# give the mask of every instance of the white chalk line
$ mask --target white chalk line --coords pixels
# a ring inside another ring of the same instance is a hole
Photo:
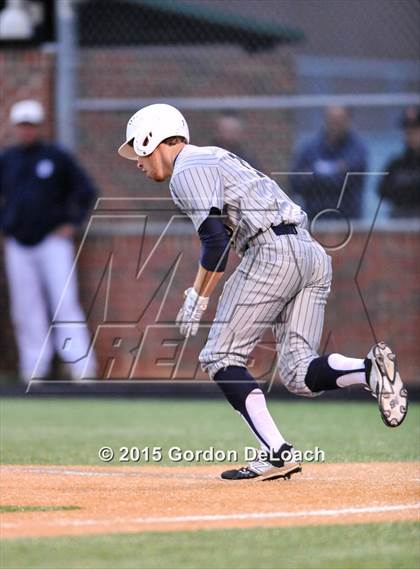
[[[141,472],[121,472],[109,471],[111,472],[85,471],[66,469],[63,470],[52,468],[14,467],[4,467],[0,469],[13,472],[26,472],[36,474],[59,475],[69,476],[94,477],[136,477],[144,479],[147,478],[160,478],[183,479],[212,479],[220,482],[219,476],[215,473],[207,474],[192,473],[162,472],[147,472],[147,466],[145,466]],[[320,477],[306,476],[305,474],[293,480],[316,480],[319,482],[335,482],[349,480],[353,480],[353,477]],[[224,467],[221,464],[221,469]]]
[[[337,516],[350,514],[367,513],[377,513],[391,511],[396,511],[420,508],[420,502],[415,504],[391,505],[356,508],[350,508],[322,510],[311,510],[292,512],[272,512],[250,513],[227,514],[161,517],[141,517],[130,519],[123,519],[123,523],[146,524],[165,524],[189,522],[212,521],[258,520],[264,519],[287,518],[313,516]],[[95,525],[95,520],[69,520],[72,524],[82,521],[82,525]],[[112,520],[99,520],[101,524],[105,525],[112,524]],[[62,520],[64,526],[68,520],[66,520]]]
[[[182,473],[159,472],[147,472],[148,467],[146,465],[141,472],[135,472],[95,471],[84,471],[68,469],[41,468],[25,467],[4,467],[0,468],[0,471],[13,472],[25,472],[35,474],[60,475],[70,476],[93,477],[124,477],[155,478],[197,479],[210,478],[214,478],[215,474]]]
[[[177,524],[182,523],[199,522],[237,521],[260,520],[301,518],[304,517],[337,517],[349,515],[403,511],[420,509],[420,502],[410,504],[404,504],[358,507],[354,507],[338,509],[305,510],[292,512],[288,511],[251,513],[222,514],[161,517],[110,518],[104,519],[58,519],[46,521],[47,525],[52,526],[60,526],[64,527],[69,526],[114,526],[117,524],[132,525]],[[17,528],[20,525],[11,523],[6,523],[1,525],[5,529]]]
[[[25,472],[37,474],[57,475],[91,477],[120,477],[157,478],[192,479],[215,479],[219,481],[218,477],[216,473],[200,473],[156,472],[148,472],[148,465],[143,465],[141,472],[137,472],[93,471],[84,471],[69,469],[62,469],[43,467],[38,468],[29,466],[25,467],[6,466],[0,467],[0,471],[15,472]],[[304,471],[299,477],[295,477],[293,481],[304,480],[315,480],[319,482],[335,482],[349,480],[354,480],[354,477],[336,476],[329,476],[323,477],[321,473],[320,476],[307,476]],[[412,478],[405,481],[412,482],[420,483],[420,478]],[[223,463],[219,466],[223,469]]]
[[[61,475],[70,475],[92,477],[102,476],[113,477],[117,476],[130,477],[139,477],[143,475],[140,473],[134,473],[126,472],[128,473],[108,472],[85,471],[73,470],[64,470],[44,468],[33,468],[29,467],[25,468],[18,468],[11,467],[0,469],[10,472],[24,472],[36,474]]]

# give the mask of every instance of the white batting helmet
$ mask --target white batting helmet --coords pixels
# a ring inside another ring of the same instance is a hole
[[[138,156],[149,156],[161,142],[167,138],[174,136],[179,136],[184,137],[189,143],[189,131],[187,123],[182,114],[173,106],[166,104],[152,104],[141,109],[134,114],[128,121],[126,131],[126,141],[119,147],[118,152],[122,157],[133,160],[137,160]]]

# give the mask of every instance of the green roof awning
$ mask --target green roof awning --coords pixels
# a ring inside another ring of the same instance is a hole
[[[269,21],[249,18],[242,15],[215,9],[208,5],[191,4],[187,2],[174,0],[129,0],[123,1],[96,0],[79,4],[80,25],[79,30],[82,45],[170,45],[207,44],[238,44],[250,52],[271,49],[278,45],[296,43],[304,41],[304,33],[299,29],[279,25]]]

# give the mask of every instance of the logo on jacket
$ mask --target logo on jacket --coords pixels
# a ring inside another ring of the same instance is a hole
[[[43,178],[44,179],[49,178],[52,174],[54,170],[54,163],[49,159],[44,159],[40,161],[39,161],[37,165],[36,166],[36,173],[39,178]]]

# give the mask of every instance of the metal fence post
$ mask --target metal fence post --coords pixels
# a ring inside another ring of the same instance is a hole
[[[76,111],[75,107],[76,93],[76,18],[74,12],[74,4],[73,0],[55,0],[56,14],[57,46],[57,67],[55,85],[56,138],[58,142],[73,151],[76,145]]]

